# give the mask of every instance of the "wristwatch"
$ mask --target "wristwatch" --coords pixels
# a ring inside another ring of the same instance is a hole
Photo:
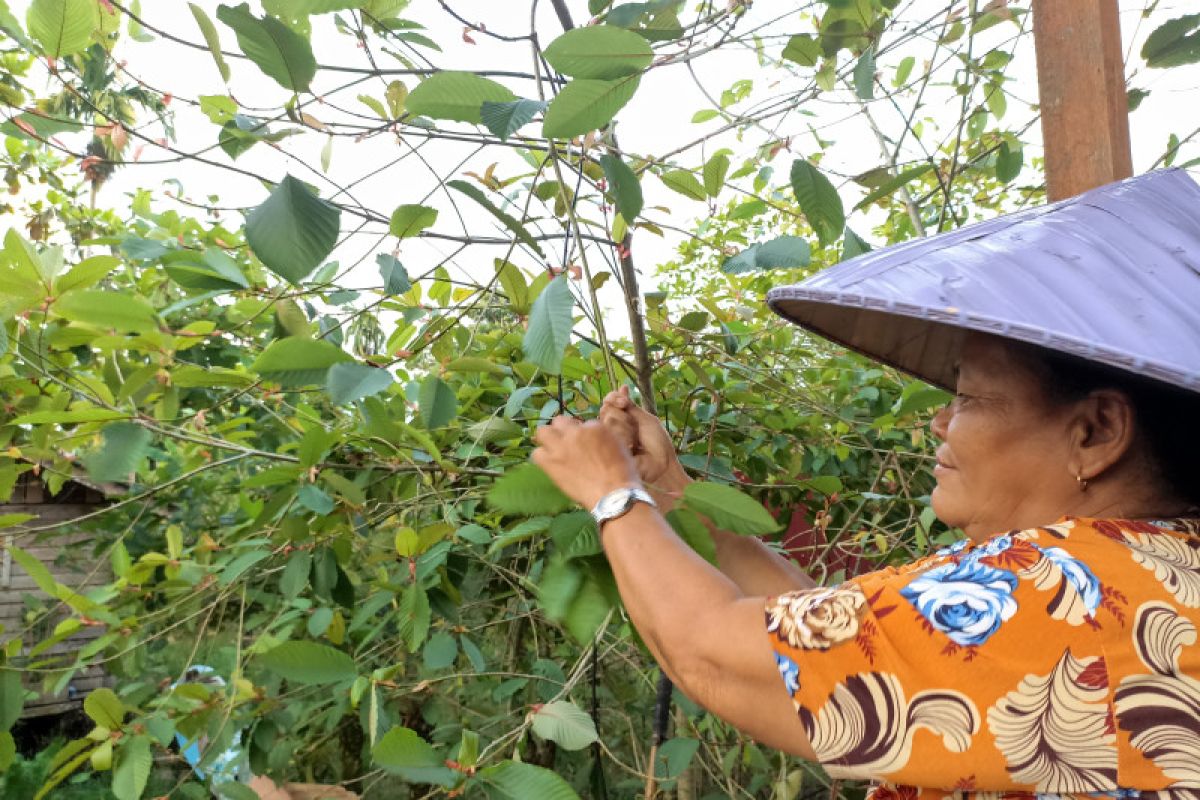
[[[638,502],[643,502],[653,507],[657,506],[650,494],[644,489],[639,487],[625,487],[613,491],[602,497],[590,511],[598,526],[602,527],[605,522],[618,518],[626,513]]]

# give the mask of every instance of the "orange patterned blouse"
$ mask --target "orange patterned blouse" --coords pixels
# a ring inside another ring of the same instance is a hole
[[[1200,520],[1142,521],[1065,518],[1054,525],[998,535],[977,544],[962,541],[914,563],[861,576],[838,586],[786,594],[768,601],[767,626],[779,669],[817,756],[832,777],[880,780],[869,800],[1013,797],[1150,797],[1166,800],[1200,797]]]

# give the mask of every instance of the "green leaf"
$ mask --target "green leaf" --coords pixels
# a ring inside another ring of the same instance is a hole
[[[573,78],[611,80],[641,73],[653,61],[653,52],[649,44],[642,36],[622,28],[606,25],[596,25],[570,30],[552,41],[544,50],[544,56],[554,69]]]
[[[112,791],[118,800],[140,800],[146,788],[153,762],[149,737],[140,734],[123,743],[117,755],[117,760],[113,772]]]
[[[411,288],[411,282],[406,270],[400,261],[388,254],[381,253],[376,255],[376,260],[383,283],[384,292],[392,296],[406,294]]]
[[[544,257],[545,253],[537,242],[520,222],[497,206],[476,186],[461,180],[448,181],[445,185],[458,191],[470,197],[486,209],[516,235],[519,240],[531,248],[539,255]]]
[[[658,752],[655,768],[655,774],[661,779],[669,780],[677,777],[682,774],[692,760],[699,748],[700,743],[697,739],[685,738],[672,738],[663,744]]]
[[[724,153],[717,153],[704,164],[703,171],[703,183],[705,191],[709,197],[717,197],[723,187],[730,168],[730,157]]]
[[[855,232],[847,226],[844,232],[842,260],[847,260],[871,251],[871,246]]]
[[[391,729],[382,737],[372,750],[372,759],[374,763],[388,772],[395,774],[412,783],[433,783],[449,788],[454,787],[460,779],[460,774],[446,767],[444,758],[414,731],[408,728],[399,726]]]
[[[688,198],[699,201],[705,201],[708,196],[704,186],[690,170],[676,169],[667,172],[660,176],[663,183],[670,189]]]
[[[119,332],[145,333],[158,330],[159,322],[154,308],[140,296],[105,290],[77,290],[64,295],[54,302],[52,309],[57,315],[71,321]]]
[[[292,553],[280,579],[280,591],[288,600],[296,598],[304,588],[308,586],[312,560],[311,554],[302,550],[297,550]]]
[[[684,491],[684,502],[687,508],[708,518],[720,529],[743,535],[757,535],[778,531],[779,525],[766,510],[755,500],[732,486],[715,483],[698,481],[689,484]]]
[[[100,687],[88,694],[84,701],[84,710],[87,716],[96,724],[114,731],[121,730],[125,714],[125,706],[113,691],[106,687]]]
[[[458,414],[455,390],[435,375],[429,375],[422,381],[418,394],[419,417],[422,424],[427,430],[433,430],[449,424]]]
[[[310,44],[307,39],[274,17],[268,15],[261,19],[254,16],[245,2],[236,7],[218,6],[217,18],[234,30],[242,52],[266,74],[286,89],[297,91],[306,91],[317,71],[317,65]]]
[[[20,717],[24,704],[24,690],[22,684],[21,671],[13,667],[6,665],[0,669],[0,731],[7,732]]]
[[[643,208],[643,195],[640,182],[635,172],[619,157],[613,154],[605,154],[599,160],[607,182],[609,191],[615,199],[618,211],[626,222],[632,224]]]
[[[907,81],[915,64],[915,57],[911,56],[906,56],[900,63],[897,69],[895,77],[892,84],[896,88],[903,86]]]
[[[345,405],[386,390],[395,382],[389,372],[385,369],[368,366],[363,364],[346,362],[335,364],[329,369],[326,385],[326,390],[335,405]]]
[[[316,485],[305,483],[297,492],[297,502],[304,508],[319,516],[327,516],[335,509],[335,502],[330,496]]]
[[[172,385],[184,388],[244,387],[253,384],[255,380],[253,375],[225,368],[206,366],[182,366],[171,373],[171,379]]]
[[[578,796],[568,783],[558,775],[546,769],[530,764],[512,761],[505,761],[482,770],[478,774],[479,781],[483,783],[491,800],[574,800],[579,800]]]
[[[543,136],[554,139],[569,139],[606,126],[636,93],[640,80],[638,74],[615,80],[576,79],[563,88],[547,108],[543,123]]]
[[[214,290],[225,291],[249,288],[249,282],[232,258],[219,249],[208,249],[198,258],[192,251],[177,251],[163,259],[163,266],[168,275],[183,288],[206,291]]]
[[[100,255],[88,258],[78,264],[67,273],[58,278],[54,283],[55,293],[62,294],[92,286],[110,274],[122,262],[117,257]]]
[[[1144,43],[1141,54],[1150,68],[1165,68],[1200,62],[1200,14],[1190,14],[1170,20],[1153,31]]]
[[[505,142],[506,140],[548,107],[546,102],[527,99],[519,99],[508,102],[484,102],[481,107],[481,121],[488,130]]]
[[[331,684],[350,681],[357,677],[357,668],[353,659],[349,654],[326,645],[307,641],[288,641],[260,655],[260,660],[267,669],[291,682],[309,685]]]
[[[845,225],[844,207],[837,191],[828,178],[813,165],[804,159],[795,159],[791,169],[791,184],[801,210],[823,244],[836,240],[841,234]]]
[[[506,514],[528,516],[557,514],[574,508],[576,504],[559,490],[542,469],[533,464],[527,463],[513,468],[497,479],[487,493],[487,503],[493,508]]]
[[[414,653],[422,646],[429,629],[431,618],[431,610],[428,596],[420,583],[412,583],[406,589],[401,598],[397,622],[397,636],[406,646],[410,653]]]
[[[756,244],[736,255],[727,259],[721,266],[721,271],[727,274],[740,274],[773,269],[800,268],[810,265],[811,250],[808,242],[802,238],[793,236],[782,236],[764,243]]]
[[[717,560],[715,543],[708,528],[697,514],[685,508],[671,510],[665,517],[679,537],[708,562],[717,565]]]
[[[136,422],[123,421],[110,423],[102,429],[102,443],[98,449],[84,455],[81,460],[91,479],[100,482],[126,482],[139,470],[146,458],[153,436],[149,430]]]
[[[532,715],[532,730],[540,737],[554,742],[564,749],[572,751],[583,749],[599,739],[594,720],[588,714],[571,702],[560,700],[545,704]]]
[[[791,36],[782,53],[783,58],[792,61],[805,67],[815,66],[823,54],[820,45],[812,36],[805,34]]]
[[[315,269],[334,248],[339,235],[340,211],[319,198],[301,182],[288,175],[280,182],[265,201],[248,215],[245,228],[247,243],[262,262],[274,273],[297,285]]]
[[[906,184],[926,174],[933,169],[933,165],[926,163],[905,170],[883,182],[854,207],[855,211],[861,210],[881,199],[889,196]]]
[[[18,425],[29,425],[52,424],[69,425],[89,422],[106,421],[128,418],[128,414],[119,411],[93,407],[62,411],[40,411],[22,415],[12,420],[7,424]]]
[[[218,578],[218,585],[223,586],[230,586],[254,566],[270,557],[271,553],[266,550],[256,549],[239,555],[227,564],[222,570]]]
[[[189,7],[205,41],[224,82],[228,83],[230,76],[230,69],[221,50],[219,34],[215,26],[205,11],[194,3],[188,3]]]
[[[863,100],[870,100],[874,98],[874,84],[876,69],[876,63],[874,47],[869,45],[864,51],[855,66],[853,77],[854,84],[858,97]]]
[[[95,0],[33,0],[28,10],[26,21],[30,35],[39,42],[48,57],[57,59],[83,51],[91,44],[93,35],[100,26],[99,8]]]
[[[409,93],[406,104],[407,112],[413,116],[423,116],[478,124],[482,121],[481,112],[484,102],[501,103],[517,100],[516,96],[506,87],[494,81],[466,72],[447,71],[435,74],[425,79]]]
[[[431,670],[439,670],[452,665],[457,658],[458,648],[457,640],[452,634],[442,631],[431,636],[423,648],[422,655],[425,667]]]
[[[1023,169],[1024,162],[1023,149],[1019,143],[1015,145],[1006,140],[1000,146],[996,154],[995,169],[997,180],[1007,184],[1015,179]]]
[[[389,230],[395,236],[401,239],[412,237],[435,224],[439,214],[437,209],[417,204],[407,204],[398,206],[391,216]]]
[[[0,731],[0,774],[6,772],[15,761],[16,753],[15,741],[12,735],[8,730]]]
[[[352,357],[336,346],[327,341],[297,337],[288,337],[271,343],[253,363],[251,369],[266,379],[276,381],[286,388],[325,384],[329,368],[338,363],[353,361]]]
[[[44,115],[31,110],[17,115],[0,125],[0,133],[28,141],[45,140],[58,133],[80,131],[83,125],[76,121],[64,118]]]
[[[523,339],[522,350],[526,359],[551,375],[560,375],[565,350],[570,341],[573,321],[574,300],[565,273],[551,281],[533,303],[526,332]]]
[[[509,370],[493,361],[486,358],[469,356],[455,359],[447,363],[444,368],[446,372],[475,373],[484,373],[501,376],[509,374]]]
[[[953,399],[953,395],[941,389],[925,386],[917,381],[909,384],[895,405],[892,413],[899,418],[927,411],[932,408],[944,406]]]
[[[49,570],[36,558],[15,545],[9,545],[8,549],[12,557],[33,580],[41,591],[52,597],[57,595],[58,585]]]

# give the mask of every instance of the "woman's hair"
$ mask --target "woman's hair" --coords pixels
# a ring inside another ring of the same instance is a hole
[[[1170,385],[1066,354],[1018,342],[1014,349],[1019,359],[1035,374],[1046,389],[1046,396],[1052,403],[1068,403],[1080,400],[1097,390],[1117,390],[1128,397],[1134,410],[1138,435],[1151,464],[1173,495],[1190,504],[1200,506],[1200,423],[1200,395]]]

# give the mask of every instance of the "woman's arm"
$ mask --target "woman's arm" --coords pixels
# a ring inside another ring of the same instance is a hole
[[[658,418],[642,409],[629,398],[628,388],[624,386],[606,396],[600,412],[600,419],[632,452],[643,482],[664,515],[678,502],[690,480],[677,458],[671,439]],[[814,581],[789,559],[772,550],[756,537],[742,536],[718,528],[705,519],[715,544],[718,566],[745,594],[767,596],[814,587]]]
[[[603,525],[602,540],[622,598],[635,626],[664,670],[684,693],[713,713],[766,744],[811,759],[813,752],[777,670],[766,633],[764,598],[745,595],[735,582],[706,562],[677,537],[659,512],[639,503],[630,512]],[[533,459],[568,495],[588,509],[611,490],[640,483],[635,463],[623,445],[602,424],[560,417],[538,431]]]

